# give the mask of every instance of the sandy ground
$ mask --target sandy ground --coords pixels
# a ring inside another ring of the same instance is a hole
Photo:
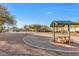
[[[49,51],[40,49],[34,48],[24,43],[22,39],[26,36],[31,35],[37,35],[42,36],[40,35],[44,36],[48,36],[52,37],[52,34],[50,33],[0,33],[0,56],[58,56],[69,55],[67,56],[72,55],[79,55],[79,53],[65,53],[53,51]]]

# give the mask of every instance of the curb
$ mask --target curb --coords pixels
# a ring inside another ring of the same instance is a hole
[[[79,51],[68,51],[56,49],[51,49],[39,47],[31,44],[25,41],[26,37],[24,37],[23,40],[25,44],[27,44],[32,47],[41,49],[51,51],[61,52],[70,53],[76,53],[77,52],[78,54]],[[74,49],[74,48],[73,47],[73,49]]]

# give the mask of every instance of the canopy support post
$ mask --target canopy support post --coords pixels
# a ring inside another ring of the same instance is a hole
[[[69,45],[70,43],[70,25],[68,25],[68,29],[69,37],[68,35],[69,41]]]
[[[53,25],[53,31],[54,35],[53,33],[54,38],[53,36],[54,43],[55,41],[55,22]]]

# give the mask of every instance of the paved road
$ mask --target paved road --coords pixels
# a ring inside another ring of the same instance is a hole
[[[1,56],[6,55],[4,56],[9,55],[10,56],[11,54],[11,56],[15,55],[19,55],[23,56],[21,55],[25,56],[23,55],[29,56],[27,55],[31,56],[32,55],[33,56],[34,55],[38,56],[36,55],[51,55],[46,52],[42,50],[33,48],[24,43],[22,39],[26,36],[28,35],[29,36],[31,34],[27,33],[0,33],[0,56],[3,55]],[[54,55],[55,55],[55,54],[54,53]]]
[[[59,49],[60,48],[64,49],[66,48],[67,50],[66,46],[65,48],[64,47],[60,47],[51,45],[49,46],[48,38],[49,39],[51,39],[53,35],[50,33],[34,33],[30,32],[32,33],[0,33],[0,55],[42,55],[40,56],[46,55],[44,56],[48,55],[46,56],[51,55],[56,55],[54,56],[59,55],[79,55],[79,53],[77,52],[73,53],[66,53],[54,51],[44,50],[35,48],[30,46],[26,43],[27,44],[24,43],[23,38],[26,38],[27,36],[27,39],[25,39],[27,43],[29,40],[29,43],[32,43],[37,45],[40,46],[47,48],[49,47],[50,49],[50,47]],[[73,51],[77,50],[78,51],[78,49],[71,49],[69,47],[68,50],[75,50]]]
[[[68,47],[71,45],[64,45],[64,46],[56,44],[56,43],[51,44],[49,43],[49,39],[52,39],[52,34],[42,33],[37,33],[39,34],[35,33],[30,33],[33,35],[24,37],[24,39],[23,39],[25,43],[31,45],[31,46],[39,48],[48,50],[52,50],[53,51],[54,50],[64,52],[79,52],[79,48],[77,47],[73,47],[75,46]],[[78,39],[79,37],[73,37],[73,36],[70,38]],[[77,42],[79,42],[78,40]],[[75,41],[75,40],[74,39],[74,41]]]
[[[6,55],[10,56],[14,56],[12,55],[16,56],[20,56],[18,55],[25,56],[43,56],[56,55],[54,56],[59,55],[61,54],[59,53],[57,53],[53,51],[48,51],[40,49],[34,48],[24,43],[23,38],[26,36],[30,36],[33,34],[29,33],[0,33],[0,56],[8,56]],[[62,55],[63,55],[63,54],[62,53]]]

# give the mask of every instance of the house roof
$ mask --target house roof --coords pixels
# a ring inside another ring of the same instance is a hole
[[[51,25],[49,26],[52,27],[54,23],[55,24],[57,25],[55,26],[59,26],[70,25],[79,25],[79,23],[78,23],[71,21],[52,21]]]

